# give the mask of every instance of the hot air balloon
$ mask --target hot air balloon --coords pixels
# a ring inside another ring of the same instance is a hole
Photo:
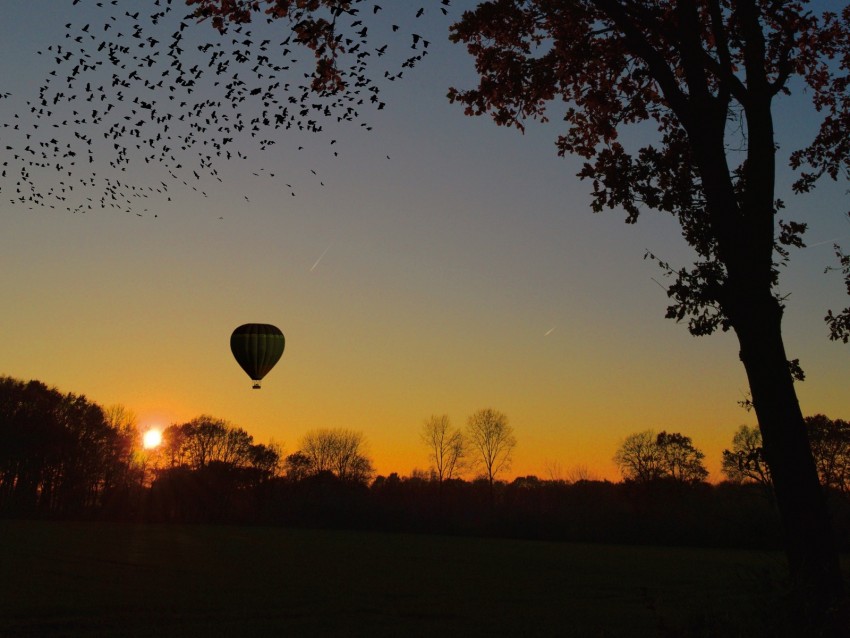
[[[249,323],[240,326],[233,331],[230,340],[231,350],[236,360],[242,368],[254,382],[253,389],[260,389],[260,382],[263,378],[274,366],[282,356],[285,345],[285,339],[281,330],[273,325],[268,324]]]

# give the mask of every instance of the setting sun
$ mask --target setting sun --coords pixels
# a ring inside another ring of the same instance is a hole
[[[162,432],[158,429],[153,428],[146,431],[143,435],[143,445],[145,449],[152,449],[158,447],[162,441]]]

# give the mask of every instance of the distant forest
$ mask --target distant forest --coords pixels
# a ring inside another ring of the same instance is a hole
[[[629,436],[613,455],[623,475],[622,482],[528,476],[502,481],[497,474],[507,468],[515,439],[504,415],[485,409],[470,417],[466,430],[454,429],[445,417],[430,417],[419,433],[432,466],[409,476],[376,476],[370,459],[364,454],[362,434],[348,430],[315,430],[303,436],[296,451],[286,456],[278,445],[255,443],[249,432],[207,415],[165,429],[160,446],[145,450],[133,414],[121,407],[103,408],[81,395],[65,394],[38,381],[23,381],[4,376],[0,378],[0,516],[154,522],[254,524],[438,533],[614,543],[763,548],[782,548],[781,529],[757,429],[740,426],[723,455],[724,482],[708,484],[701,454],[683,434],[642,432]],[[807,419],[814,455],[831,508],[837,542],[842,551],[850,551],[850,423],[817,415]],[[474,480],[458,478],[463,468]]]

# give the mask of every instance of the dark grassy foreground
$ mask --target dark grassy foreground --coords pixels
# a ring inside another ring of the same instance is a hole
[[[743,551],[610,546],[374,533],[294,530],[274,528],[0,521],[0,636],[477,636],[772,636],[787,633],[783,615],[784,561],[780,554]]]

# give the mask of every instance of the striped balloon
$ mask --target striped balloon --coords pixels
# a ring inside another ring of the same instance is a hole
[[[230,340],[231,350],[236,360],[242,368],[254,382],[253,388],[259,389],[261,381],[281,358],[285,345],[285,339],[281,330],[273,325],[268,324],[249,323],[240,326],[233,331]]]

